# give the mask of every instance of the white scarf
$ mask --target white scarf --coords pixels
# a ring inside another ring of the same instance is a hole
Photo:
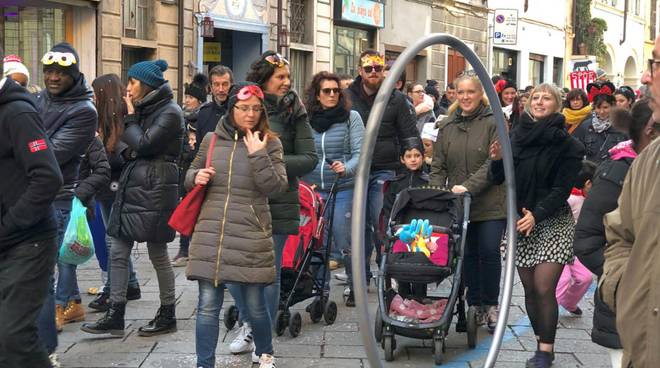
[[[593,115],[592,122],[592,126],[595,132],[600,134],[601,133],[605,131],[611,127],[611,123],[609,119],[609,118],[605,120],[601,120],[597,115],[595,112]]]

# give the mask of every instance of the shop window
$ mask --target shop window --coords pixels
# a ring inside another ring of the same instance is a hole
[[[564,84],[563,71],[563,66],[564,66],[562,58],[556,58],[555,56],[553,63],[553,81],[557,86],[561,88]]]
[[[152,59],[155,53],[155,50],[150,48],[141,48],[122,46],[122,73],[121,77],[124,84],[127,84],[128,80],[127,73],[131,66],[136,63],[139,62]]]
[[[290,60],[292,84],[292,88],[297,92],[302,95],[311,81],[312,72],[311,63],[311,53],[307,51],[291,49],[290,54]]]
[[[153,1],[149,0],[123,0],[123,33],[124,37],[147,40],[151,38],[149,32],[151,22]]]
[[[492,75],[500,75],[505,77],[513,81],[517,81],[517,75],[516,71],[517,67],[517,52],[510,50],[494,48],[493,51],[493,56]]]
[[[534,86],[541,84],[544,80],[544,75],[545,57],[541,55],[530,54],[529,61],[529,83]]]
[[[335,26],[335,41],[334,64],[336,73],[344,73],[353,76],[357,76],[357,70],[358,58],[362,51],[371,47],[371,36],[369,32],[365,30],[351,28],[338,26]]]
[[[41,59],[46,52],[56,44],[66,40],[66,26],[68,22],[66,15],[66,8],[44,8],[11,6],[0,8],[0,45],[4,50],[5,55],[12,54],[20,56],[30,73],[31,83],[43,87],[43,75]]]

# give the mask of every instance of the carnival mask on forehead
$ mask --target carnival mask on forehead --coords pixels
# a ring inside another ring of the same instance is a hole
[[[43,57],[41,61],[43,65],[51,65],[56,63],[61,66],[68,67],[72,65],[77,63],[76,59],[74,54],[70,53],[59,52],[49,51]]]
[[[384,66],[385,62],[383,58],[379,55],[371,55],[367,54],[361,58],[361,66],[363,67],[377,65]]]
[[[243,101],[248,99],[252,96],[254,96],[262,100],[264,99],[264,95],[263,92],[260,87],[259,87],[255,85],[247,85],[249,86],[242,87],[239,91],[236,96],[238,100]]]
[[[265,59],[267,62],[280,68],[290,64],[289,63],[288,60],[284,57],[278,53],[267,56]]]

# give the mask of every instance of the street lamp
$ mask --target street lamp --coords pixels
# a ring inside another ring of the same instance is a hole
[[[213,38],[214,36],[214,22],[211,17],[205,16],[201,23],[202,27],[202,37],[207,38]]]

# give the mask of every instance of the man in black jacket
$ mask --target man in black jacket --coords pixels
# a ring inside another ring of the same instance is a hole
[[[381,122],[372,161],[367,203],[367,219],[365,232],[366,260],[367,272],[369,276],[369,259],[375,243],[379,243],[376,238],[375,230],[377,230],[383,202],[382,186],[384,182],[393,178],[401,166],[399,159],[401,140],[414,137],[419,137],[419,132],[416,127],[416,115],[414,110],[407,100],[406,96],[398,90],[393,90],[385,110]],[[359,75],[347,90],[346,90],[353,104],[352,108],[358,112],[366,126],[376,96],[384,79],[384,59],[376,50],[365,50],[360,57],[360,63],[358,67]]]
[[[197,116],[195,154],[199,149],[199,147],[205,135],[214,131],[220,118],[227,112],[227,103],[229,91],[234,83],[232,70],[224,65],[217,65],[210,70],[209,75],[211,89],[212,100],[202,105]]]
[[[67,43],[61,43],[54,46],[42,59],[45,88],[37,97],[37,109],[41,117],[47,135],[63,176],[63,184],[60,188],[54,203],[58,225],[58,242],[60,245],[68,222],[75,188],[79,181],[79,170],[82,156],[93,140],[97,127],[97,113],[92,100],[93,93],[79,69],[80,59],[75,49]],[[61,330],[63,324],[71,320],[79,319],[82,311],[81,300],[77,284],[75,266],[58,262],[58,275],[57,290],[54,296],[49,295],[49,299],[55,297],[56,309],[45,307],[39,320],[39,334],[48,351],[52,353],[57,346],[57,330]],[[68,320],[67,316],[78,316]]]
[[[10,79],[1,79],[0,84],[0,171],[3,177],[0,183],[0,367],[28,367],[43,368],[51,366],[47,352],[37,339],[36,321],[48,292],[48,281],[53,269],[56,250],[57,225],[52,204],[62,182],[62,176],[50,143],[43,129],[31,95],[23,88]]]

